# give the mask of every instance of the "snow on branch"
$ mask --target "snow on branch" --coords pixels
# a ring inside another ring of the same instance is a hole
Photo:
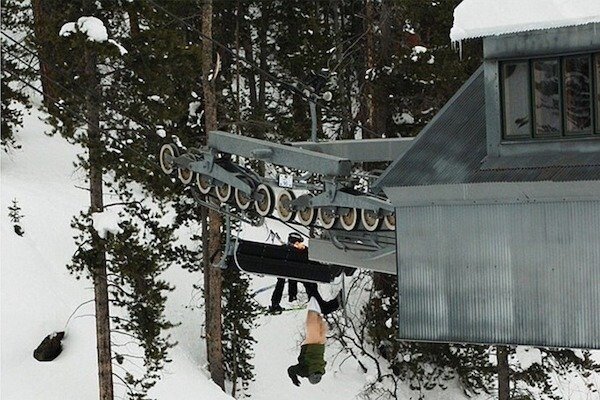
[[[118,224],[120,220],[120,217],[118,213],[118,206],[117,209],[111,208],[106,208],[101,212],[97,212],[92,214],[92,220],[93,226],[96,230],[101,238],[106,239],[108,234],[109,233],[113,234],[117,234],[121,232],[121,229]]]
[[[66,22],[61,28],[59,32],[59,36],[64,37],[68,37],[79,32],[86,35],[88,41],[96,42],[100,43],[107,42],[117,47],[121,55],[127,54],[128,52],[122,45],[113,39],[108,39],[108,32],[103,22],[98,18],[91,16],[82,16],[75,22]]]

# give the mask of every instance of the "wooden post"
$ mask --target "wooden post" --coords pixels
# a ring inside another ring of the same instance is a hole
[[[509,348],[505,346],[498,345],[496,348],[497,356],[498,380],[498,400],[510,400],[510,369],[508,359],[509,352]]]

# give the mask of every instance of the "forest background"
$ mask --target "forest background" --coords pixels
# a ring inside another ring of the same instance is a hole
[[[331,101],[319,100],[317,107],[319,140],[414,137],[482,62],[481,42],[449,43],[453,11],[460,1],[384,0],[257,1],[49,0],[2,0],[2,148],[8,154],[20,150],[18,131],[28,109],[35,106],[31,96],[41,96],[47,121],[56,134],[85,149],[75,167],[85,171],[90,195],[89,209],[72,218],[77,250],[67,268],[78,278],[89,278],[94,283],[101,399],[113,399],[113,379],[123,385],[130,398],[144,398],[159,378],[175,342],[168,334],[178,323],[165,318],[165,302],[173,288],[161,275],[170,267],[204,274],[206,324],[204,328],[211,376],[216,383],[236,397],[247,395],[248,384],[254,379],[252,330],[263,308],[252,300],[249,277],[232,270],[213,272],[222,248],[221,220],[196,204],[190,190],[161,173],[156,157],[162,144],[171,141],[184,148],[203,145],[209,130],[217,129],[279,142],[308,140],[312,129],[307,96],[331,91]],[[516,348],[403,342],[396,339],[398,293],[395,277],[363,272],[354,277],[347,295],[361,300],[343,316],[331,319],[332,337],[366,371],[377,371],[361,393],[368,398],[395,397],[400,384],[407,384],[425,397],[428,390],[446,388],[449,381],[456,382],[467,394],[496,393],[505,386],[512,396],[557,398],[555,378],[575,371],[585,378],[600,370],[587,351],[536,349],[537,362],[520,364],[515,361]],[[118,212],[119,231],[105,235],[98,227],[99,216]],[[130,337],[135,345],[125,352],[112,344],[118,335]],[[135,372],[123,367],[126,357],[142,359],[144,370]],[[198,233],[182,241],[177,229],[182,226],[194,227]],[[19,207],[16,201],[11,212],[18,226]],[[376,170],[381,165],[365,165],[365,169]],[[106,194],[117,200],[105,204]]]

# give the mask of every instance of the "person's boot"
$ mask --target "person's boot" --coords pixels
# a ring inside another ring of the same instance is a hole
[[[280,314],[283,312],[283,308],[278,304],[276,305],[271,305],[268,310],[268,312],[275,315]]]

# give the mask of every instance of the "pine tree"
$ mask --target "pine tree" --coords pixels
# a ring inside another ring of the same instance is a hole
[[[8,207],[9,212],[8,216],[10,220],[13,224],[13,228],[15,232],[18,236],[23,236],[24,232],[20,224],[20,222],[23,217],[21,213],[21,209],[16,199],[12,199],[12,205]]]
[[[0,129],[2,133],[0,146],[6,152],[21,148],[15,133],[22,125],[24,111],[32,107],[26,94],[22,80],[29,81],[32,76],[27,67],[34,59],[23,51],[16,42],[13,36],[9,34],[15,27],[27,26],[31,20],[26,7],[20,2],[13,0],[2,0],[1,4],[2,10],[2,34],[0,43],[2,47],[1,68],[2,77],[0,81],[1,101],[1,111],[2,117]]]

